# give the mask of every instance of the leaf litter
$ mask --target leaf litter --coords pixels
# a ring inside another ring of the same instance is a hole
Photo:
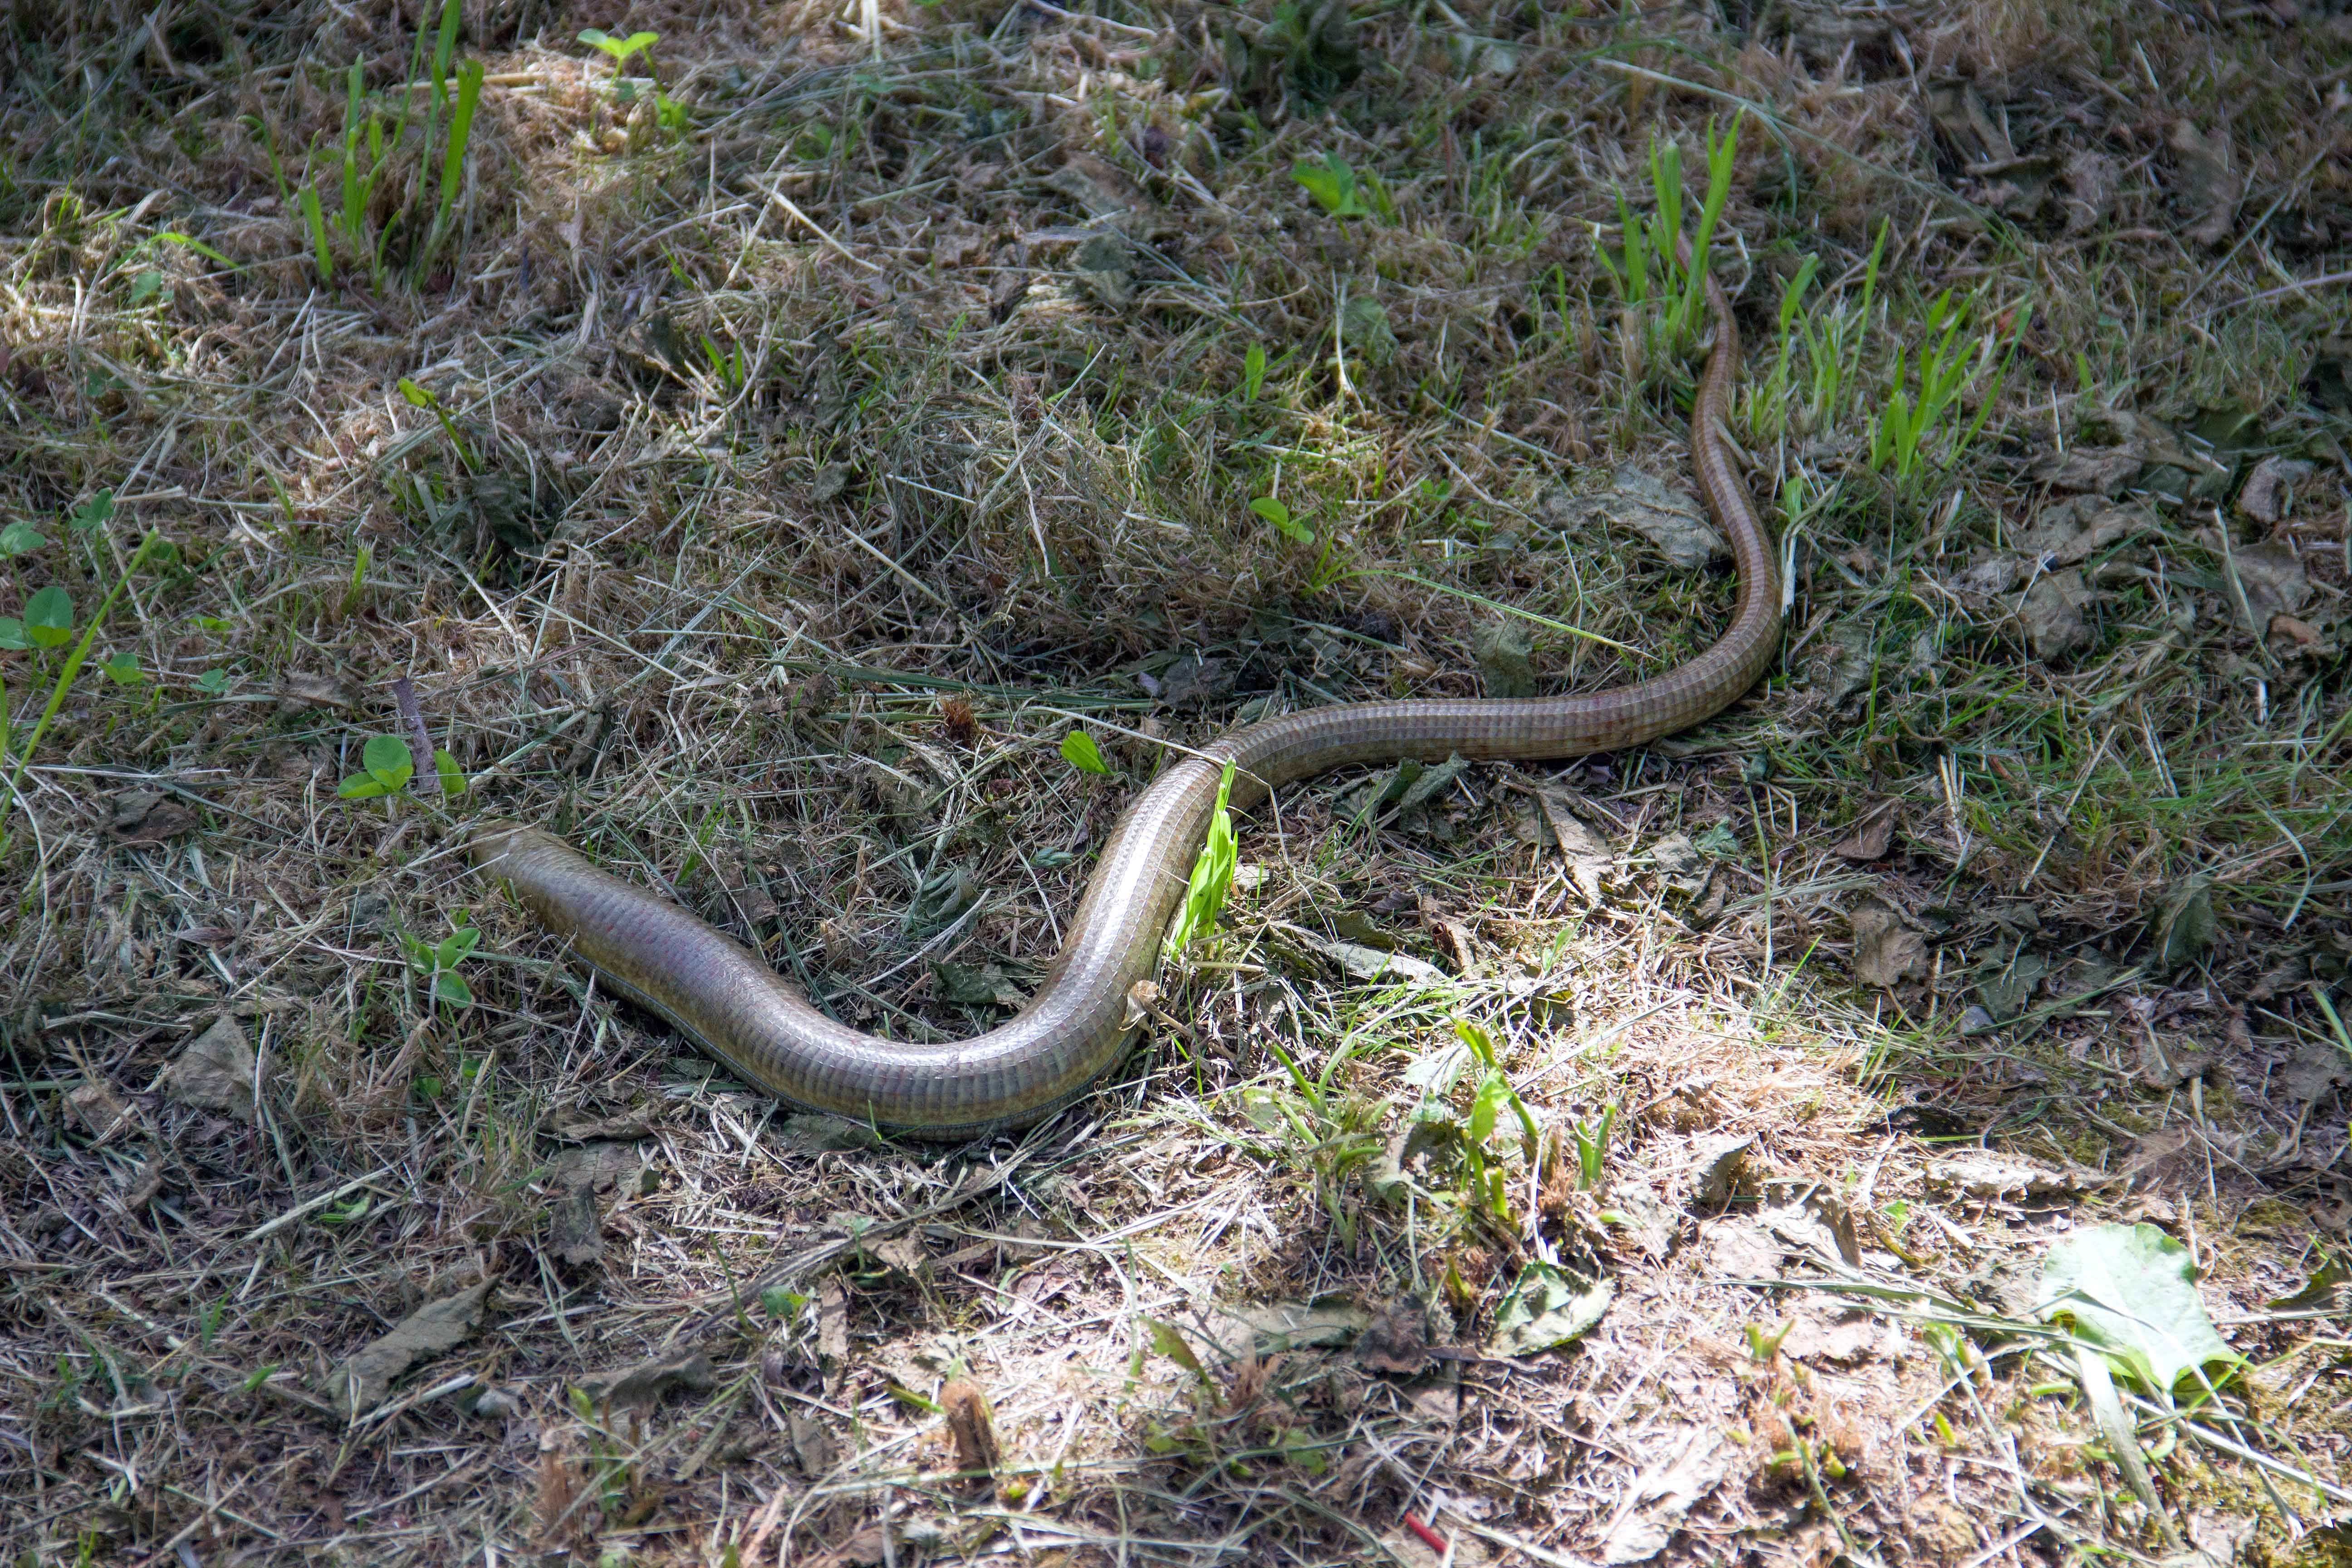
[[[1704,100],[1586,63],[1571,15],[1246,9],[1189,32],[1151,13],[968,12],[950,5],[665,26],[639,95],[561,38],[459,30],[488,68],[450,278],[385,276],[333,226],[324,279],[299,200],[383,132],[418,160],[407,22],[340,16],[219,45],[209,13],[125,16],[11,59],[28,199],[0,222],[11,438],[8,611],[53,582],[85,611],[116,535],[152,524],[203,566],[137,594],[35,755],[10,868],[47,903],[8,932],[5,1267],[26,1289],[0,1361],[25,1437],[7,1531],[52,1556],[605,1554],[885,1559],[1023,1549],[1174,1562],[1202,1540],[1251,1561],[1340,1561],[1416,1518],[1462,1559],[1696,1561],[1729,1550],[1963,1563],[2005,1549],[2158,1553],[2166,1535],[2032,1352],[2032,1274],[2053,1235],[2138,1214],[2179,1235],[2239,1352],[2325,1393],[2312,1328],[2261,1319],[2340,1245],[2344,847],[2326,791],[2341,766],[2339,345],[2274,272],[2321,274],[2340,204],[2310,116],[2195,74],[2210,47],[2136,21],[2106,69],[2082,30],[2029,17],[1774,13],[1768,48],[1671,16],[1672,73],[1750,98],[1801,136],[1742,142],[1728,219],[1749,363],[1733,434],[1791,538],[1791,670],[1697,732],[1562,767],[1534,802],[1485,765],[1432,762],[1291,789],[1244,825],[1253,876],[1157,1004],[1184,1028],[1034,1138],[940,1154],[751,1096],[633,1007],[460,875],[436,795],[334,802],[404,678],[485,806],[547,821],[751,942],[834,1017],[929,1049],[1021,1003],[1130,788],[1233,718],[1342,699],[1597,688],[1684,658],[1722,623],[1719,542],[1685,493],[1678,364],[1622,374],[1620,308],[1591,258],[1645,192],[1651,124],[1701,144]],[[1879,216],[1905,288],[1971,289],[2023,346],[1969,453],[1906,490],[1862,457],[1918,312],[1882,289],[1842,408],[1770,427],[1780,263],[1822,258],[1791,332],[1849,310]],[[2150,1432],[2144,1462],[2185,1542],[2284,1550],[2305,1482]],[[462,1013],[425,1006],[400,942],[466,907],[485,934]],[[999,1491],[953,1488],[962,1380],[994,1411]],[[2279,81],[2317,80],[2300,25],[2222,17]],[[371,1412],[335,1442],[322,1378],[413,1328],[357,1384]],[[2253,1451],[2340,1486],[2329,1434],[2260,1430]],[[1890,1335],[1782,1300],[1869,1289]],[[1517,605],[1640,649],[1491,629]],[[1079,774],[1056,748],[1073,722],[1098,725],[1116,775]],[[1332,216],[1291,173],[1347,167],[1360,210]],[[432,385],[482,477],[423,405],[385,403],[397,377]],[[658,1397],[592,1408],[613,1369],[649,1369]],[[69,128],[87,64],[128,86]],[[1246,503],[1279,494],[1313,540],[1272,535]],[[1437,133],[1395,141],[1377,94],[1398,93]],[[71,504],[106,480],[126,498],[95,533]],[[497,1275],[478,1322],[436,1280]],[[1337,629],[1244,651],[1283,616]],[[1277,1308],[1279,1336],[1195,1331]],[[1457,1016],[1491,1027],[1492,1072],[1451,1031]],[[365,58],[353,140],[341,71]]]

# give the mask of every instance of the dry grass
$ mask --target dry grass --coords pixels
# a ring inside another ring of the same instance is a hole
[[[1361,6],[1352,33],[1253,5],[1072,14],[972,5],[466,8],[456,57],[488,73],[444,241],[413,10],[300,4],[257,15],[199,4],[16,14],[0,37],[0,614],[62,587],[80,617],[129,579],[5,806],[0,1263],[0,1507],[27,1563],[352,1562],[1435,1561],[1408,1512],[1465,1562],[1595,1563],[1654,1521],[1669,1560],[1979,1564],[2200,1551],[2268,1563],[2341,1562],[2347,1395],[2329,1311],[2273,1311],[2344,1239],[2347,907],[2346,325],[2339,282],[2352,233],[2339,22],[2280,6],[1738,7],[1602,15],[1543,5]],[[542,819],[765,949],[843,1018],[906,1038],[969,1032],[1043,967],[1109,824],[1158,753],[1263,706],[1477,690],[1499,605],[1525,607],[1631,648],[1526,626],[1543,689],[1599,688],[1698,647],[1728,609],[1719,576],[1675,570],[1589,495],[1626,461],[1678,483],[1686,374],[1598,264],[1652,145],[1747,105],[1724,256],[1750,347],[1739,430],[1796,568],[1786,660],[1735,712],[1640,754],[1459,775],[1418,812],[1365,821],[1353,778],[1318,780],[1247,825],[1225,929],[1165,984],[1169,1026],[1103,1091],[1024,1140],[950,1152],[868,1146],[747,1092],[562,959],[453,853],[473,811]],[[2112,1218],[2156,1223],[2196,1252],[2206,1305],[2251,1368],[2194,1432],[2147,1420],[2160,1510],[2136,1499],[2063,1365],[2024,1328],[2049,1243]],[[1901,480],[1870,464],[1869,425],[1948,286],[2010,370],[1965,454]],[[1482,1355],[1521,1270],[1554,1262],[1614,1280],[1600,1325],[1559,1353]],[[1479,1076],[1427,1083],[1464,1019],[1485,1025],[1543,1137],[1473,1157],[1447,1132]],[[471,793],[339,800],[406,682]],[[336,1369],[421,1308],[488,1287],[478,1311],[352,1417]],[[336,225],[352,61],[387,146],[323,278],[298,190]],[[1796,320],[1850,335],[1847,384],[1817,408],[1774,310],[1806,255],[1821,263]],[[13,772],[67,649],[3,652]],[[1366,218],[1328,217],[1290,171],[1330,153],[1379,178]],[[207,1108],[176,1064],[224,1016],[254,1055]],[[671,117],[573,37],[646,27]],[[468,919],[470,1006],[434,1001],[415,954]],[[908,918],[961,875],[985,902],[929,949]],[[1437,966],[1406,985],[1349,975],[1370,942]],[[2099,464],[2129,528],[2062,510]],[[1079,774],[1056,749],[1078,723],[1120,775]],[[1272,494],[1317,531],[1293,545],[1245,510]],[[1574,1135],[1608,1126],[1597,1183],[1577,1180]],[[1871,312],[1862,273],[1882,220],[1889,246]],[[1563,857],[1544,803],[1596,841]]]

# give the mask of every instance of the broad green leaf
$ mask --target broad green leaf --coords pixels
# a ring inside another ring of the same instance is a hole
[[[2226,1373],[2244,1363],[2215,1331],[2194,1285],[2194,1266],[2187,1247],[2151,1224],[2102,1225],[2070,1235],[2053,1246],[2046,1259],[2035,1314],[2046,1322],[2070,1320],[2074,1334],[2105,1351],[2111,1363],[2168,1405],[2181,1381],[2218,1364]]]
[[[1074,766],[1086,773],[1107,776],[1111,771],[1091,734],[1082,730],[1074,729],[1065,737],[1059,748],[1061,755]]]
[[[600,49],[619,64],[658,41],[658,34],[648,31],[639,31],[625,38],[618,38],[600,28],[590,27],[583,30],[578,36],[579,40]]]
[[[230,675],[226,668],[216,668],[206,671],[196,679],[195,683],[198,688],[208,695],[218,696],[226,693],[230,684]]]
[[[113,653],[100,667],[108,678],[119,685],[127,686],[137,684],[142,678],[139,661],[135,652],[125,650]]]
[[[440,970],[434,975],[433,994],[436,1000],[455,1007],[463,1008],[471,1006],[475,999],[469,985],[461,975],[451,970]]]
[[[453,755],[445,750],[435,752],[435,765],[444,796],[453,799],[464,795],[469,790],[469,783],[461,767]]]
[[[391,792],[379,781],[366,773],[352,775],[341,783],[336,790],[339,797],[352,800],[375,798],[387,795]]]
[[[1296,161],[1291,177],[1309,191],[1328,214],[1338,218],[1362,217],[1370,212],[1360,197],[1357,177],[1351,166],[1334,152],[1318,163],[1304,159]]]
[[[1262,391],[1267,365],[1267,356],[1263,344],[1252,342],[1244,356],[1244,401],[1254,402],[1257,400]]]
[[[194,250],[232,271],[240,270],[239,267],[217,248],[182,232],[167,230],[159,233],[156,237],[160,240],[179,245]]]
[[[414,406],[420,408],[430,408],[436,405],[437,400],[432,393],[409,377],[400,377],[395,386],[404,399]]]
[[[52,584],[36,592],[26,602],[23,633],[36,647],[57,647],[70,640],[73,626],[73,608],[69,595],[60,586]]]
[[[1311,544],[1315,537],[1313,530],[1293,516],[1286,505],[1271,496],[1255,499],[1249,504],[1250,510],[1286,537],[1299,544]]]
[[[0,556],[13,557],[28,553],[44,546],[49,542],[32,523],[17,521],[0,529]]]
[[[0,616],[0,650],[25,650],[30,646],[23,621],[16,617]]]
[[[1205,1373],[1197,1355],[1175,1328],[1156,1319],[1145,1319],[1155,1350],[1195,1374],[1205,1377]]]
[[[1238,855],[1228,807],[1235,767],[1230,761],[1224,765],[1205,841],[1192,870],[1185,899],[1168,940],[1169,951],[1180,951],[1213,929],[1230,889]]]
[[[379,735],[370,739],[363,748],[362,763],[367,773],[383,785],[387,793],[404,788],[414,774],[413,756],[407,744],[395,735]]]
[[[1474,1145],[1483,1146],[1491,1136],[1496,1125],[1499,1112],[1509,1092],[1509,1080],[1499,1072],[1490,1072],[1484,1080],[1472,1104],[1467,1131],[1468,1141]]]
[[[1613,1283],[1606,1278],[1591,1278],[1555,1265],[1536,1261],[1528,1265],[1499,1308],[1488,1348],[1494,1353],[1506,1356],[1531,1355],[1564,1344],[1589,1331],[1600,1321],[1613,1298]]]
[[[128,302],[134,308],[142,305],[157,297],[162,292],[163,279],[160,269],[145,268],[134,274]]]
[[[112,518],[114,508],[114,492],[110,489],[102,489],[68,515],[68,525],[78,531],[88,532],[103,525]]]

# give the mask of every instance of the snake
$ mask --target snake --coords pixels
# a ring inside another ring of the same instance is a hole
[[[742,1079],[784,1101],[919,1141],[963,1141],[1027,1128],[1083,1097],[1122,1058],[1152,1014],[1138,987],[1157,975],[1164,940],[1209,831],[1230,763],[1230,809],[1246,810],[1283,785],[1340,767],[1406,762],[1555,760],[1638,746],[1711,718],[1749,690],[1779,652],[1783,608],[1774,547],[1733,464],[1725,428],[1741,349],[1726,294],[1710,273],[1705,281],[1714,338],[1692,399],[1688,446],[1697,491],[1733,553],[1738,582],[1736,612],[1719,639],[1685,661],[1643,680],[1594,691],[1554,696],[1410,699],[1335,704],[1290,711],[1233,727],[1198,749],[1177,754],[1132,802],[1110,833],[1059,951],[1028,1003],[1001,1025],[961,1041],[910,1042],[867,1035],[822,1012],[741,943],[661,894],[604,870],[554,833],[499,819],[474,828],[466,844],[477,873],[506,881],[519,904],[614,991],[657,1015]]]

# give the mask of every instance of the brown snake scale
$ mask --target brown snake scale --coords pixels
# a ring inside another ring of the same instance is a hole
[[[740,943],[661,896],[601,870],[555,836],[506,821],[478,828],[469,846],[478,868],[508,880],[520,902],[613,987],[664,1017],[746,1079],[789,1101],[925,1139],[961,1139],[1025,1126],[1077,1099],[1119,1058],[1129,1038],[1129,988],[1155,974],[1164,936],[1206,834],[1224,759],[1236,764],[1234,805],[1249,806],[1282,784],[1338,767],[1412,759],[1551,759],[1633,746],[1705,721],[1749,689],[1778,651],[1782,607],[1773,548],[1727,456],[1722,433],[1740,349],[1726,296],[1711,277],[1706,285],[1716,337],[1694,400],[1689,442],[1697,488],[1735,552],[1740,589],[1734,621],[1718,641],[1688,661],[1650,679],[1594,693],[1530,699],[1445,699],[1355,703],[1285,714],[1231,730],[1156,777],[1117,824],[1056,959],[1029,1005],[1002,1026],[965,1041],[919,1045],[869,1037],[823,1015]]]

